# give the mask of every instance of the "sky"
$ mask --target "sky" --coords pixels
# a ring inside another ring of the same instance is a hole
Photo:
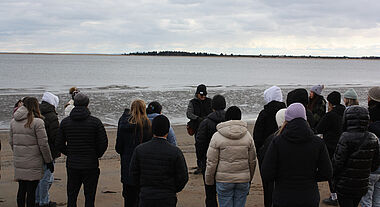
[[[178,51],[220,53],[228,54],[299,55],[346,56],[380,56],[380,1],[376,0],[217,0],[0,0],[0,52],[47,52],[70,53],[102,53],[113,54],[148,51]]]

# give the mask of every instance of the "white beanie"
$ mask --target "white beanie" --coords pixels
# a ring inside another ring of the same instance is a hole
[[[56,108],[57,108],[59,103],[59,99],[58,96],[55,95],[49,92],[46,92],[43,94],[42,101],[44,101],[52,105]]]
[[[264,99],[266,103],[266,104],[271,102],[272,101],[276,101],[281,102],[283,101],[282,92],[280,88],[276,86],[272,86],[264,91]]]

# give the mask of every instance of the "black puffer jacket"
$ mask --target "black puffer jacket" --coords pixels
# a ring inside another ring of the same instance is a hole
[[[255,126],[253,132],[253,137],[256,149],[260,149],[261,147],[264,143],[266,138],[276,131],[278,130],[278,128],[275,117],[277,112],[281,109],[286,107],[285,103],[276,101],[272,101],[265,105],[264,104],[264,109],[260,112],[258,117],[255,123]]]
[[[288,123],[281,134],[275,137],[269,147],[264,158],[262,169],[262,177],[265,182],[275,182],[275,188],[273,194],[273,204],[279,206],[319,206],[320,199],[317,182],[320,181],[325,181],[331,178],[332,174],[332,170],[331,163],[328,156],[327,150],[322,140],[318,137],[314,135],[307,122],[301,118],[297,118]]]
[[[319,134],[323,134],[323,139],[325,143],[329,153],[330,158],[332,159],[335,151],[336,146],[341,135],[342,131],[343,114],[345,110],[345,106],[344,106],[340,104],[338,105],[337,105],[329,112],[323,117],[319,123],[316,128],[316,132]]]
[[[172,146],[166,139],[160,138],[152,138],[152,140],[137,146],[134,152],[133,157],[131,160],[131,167],[130,175],[134,185],[140,186],[140,199],[156,199],[175,198],[177,192],[180,192],[185,186],[188,181],[188,172],[185,159],[181,151],[178,147]]]
[[[216,126],[218,124],[225,121],[225,111],[223,110],[217,110],[219,111],[215,111],[208,115],[206,119],[202,121],[198,129],[198,131],[195,137],[195,145],[196,149],[197,157],[200,161],[200,166],[204,172],[206,168],[206,164],[207,156],[206,158],[208,148],[213,134],[217,131]]]
[[[129,180],[129,172],[130,162],[134,149],[140,144],[151,140],[152,136],[150,125],[146,122],[144,125],[142,137],[141,136],[141,129],[135,124],[129,123],[130,114],[129,113],[129,109],[126,109],[123,114],[120,118],[118,124],[118,128],[115,148],[116,152],[121,156],[120,164],[121,162],[121,182],[125,184],[133,184]]]
[[[59,129],[59,123],[56,111],[54,106],[44,101],[41,101],[43,102],[39,105],[40,111],[44,118],[44,122],[47,135],[48,139],[48,142],[52,156],[53,160],[61,156],[60,152],[55,148],[55,141],[57,137]]]
[[[336,148],[333,160],[334,177],[333,178],[335,189],[339,195],[340,194],[356,198],[361,197],[367,193],[370,172],[376,170],[379,165],[380,160],[379,153],[379,141],[375,135],[367,130],[369,119],[368,109],[358,106],[351,106],[345,111],[343,123],[344,122],[343,132]]]
[[[106,132],[102,123],[98,118],[91,116],[87,107],[80,106],[76,106],[71,112],[69,117],[64,118],[60,125],[58,136],[55,144],[57,149],[65,155],[67,156],[66,164],[67,168],[76,169],[95,169],[99,167],[99,163],[98,159],[103,156],[108,146],[108,140]]]

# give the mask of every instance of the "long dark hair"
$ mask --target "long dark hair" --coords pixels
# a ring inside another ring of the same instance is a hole
[[[24,106],[26,107],[28,111],[27,118],[27,123],[23,126],[26,128],[31,128],[31,124],[33,121],[34,117],[38,118],[42,118],[42,116],[40,112],[38,100],[34,97],[27,97],[23,99]]]

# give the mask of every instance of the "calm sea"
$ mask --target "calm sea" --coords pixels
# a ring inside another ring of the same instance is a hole
[[[370,86],[380,85],[380,61],[376,60],[320,59],[287,59],[251,58],[195,57],[162,57],[126,56],[68,55],[24,55],[0,54],[0,129],[7,129],[12,116],[12,109],[15,102],[25,96],[34,96],[40,99],[44,91],[49,91],[58,95],[60,99],[60,106],[57,110],[62,120],[63,114],[63,105],[69,100],[68,89],[74,85],[90,96],[90,109],[93,115],[98,116],[103,122],[115,126],[124,108],[129,106],[133,100],[139,98],[148,102],[156,100],[163,104],[163,113],[169,117],[173,123],[181,124],[187,121],[185,114],[188,102],[193,96],[197,85],[202,83],[207,84],[210,98],[216,94],[223,94],[226,98],[228,106],[237,105],[242,109],[244,120],[250,120],[255,118],[264,105],[262,94],[265,89],[273,85],[277,85],[283,89],[284,99],[289,90],[300,87],[310,88],[313,84],[325,84],[325,89],[322,94],[326,96],[330,91],[337,90],[343,93],[348,87],[354,87],[359,94],[361,105],[366,105],[367,92]]]

